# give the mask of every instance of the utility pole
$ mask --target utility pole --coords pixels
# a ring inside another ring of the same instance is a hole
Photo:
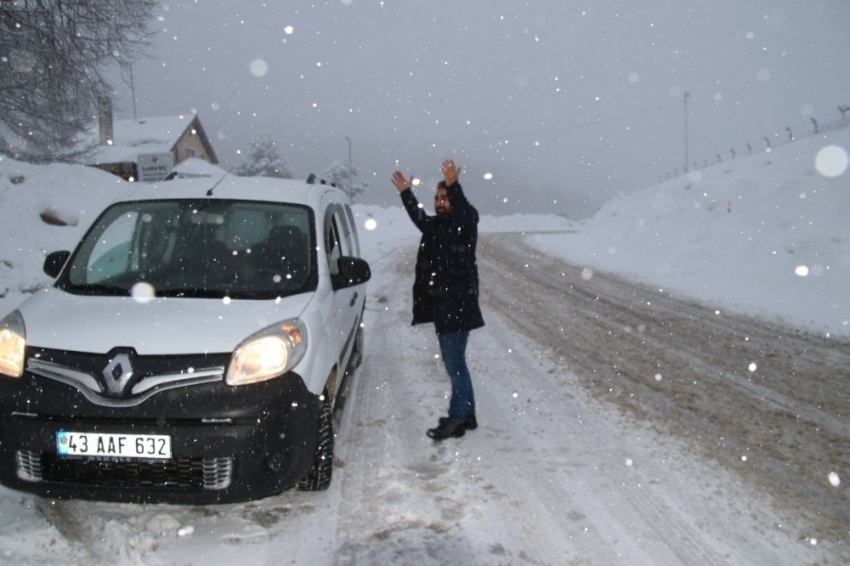
[[[136,95],[135,91],[132,64],[129,64],[130,83],[132,99],[133,101],[134,122],[138,122],[136,107]]]
[[[684,171],[688,172],[689,154],[688,125],[688,103],[689,93],[685,91],[683,96],[684,112],[684,122],[685,144],[685,162]]]
[[[350,199],[352,196],[353,179],[352,164],[352,143],[350,137],[346,136],[345,138],[348,143],[348,188],[347,192],[348,192]]]

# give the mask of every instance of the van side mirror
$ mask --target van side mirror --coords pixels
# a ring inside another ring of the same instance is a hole
[[[50,253],[45,259],[43,266],[44,273],[54,279],[58,276],[72,252],[63,250]]]
[[[352,286],[364,283],[371,278],[371,271],[367,262],[364,259],[347,256],[343,256],[338,259],[339,275],[338,286],[334,286],[337,288]]]

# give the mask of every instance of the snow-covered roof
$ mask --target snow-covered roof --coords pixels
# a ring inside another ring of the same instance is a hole
[[[223,177],[228,171],[206,161],[198,158],[187,158],[172,168],[178,175],[178,177]]]
[[[136,162],[139,153],[164,153],[172,151],[185,132],[193,126],[199,129],[199,135],[208,147],[208,142],[196,114],[185,114],[184,115],[148,118],[138,120],[128,119],[118,119],[113,121],[113,142],[111,146],[96,146],[90,160],[90,164],[98,164]],[[99,142],[99,130],[96,122],[88,131],[85,137],[89,143]],[[210,146],[210,153],[214,155]]]
[[[280,202],[311,206],[316,210],[323,195],[332,192],[342,194],[341,190],[327,185],[307,183],[303,180],[283,179],[264,177],[240,177],[232,174],[217,178],[186,178],[150,183],[140,184],[119,198],[123,201],[135,201],[169,199],[196,199],[201,198],[250,200],[257,201]],[[211,188],[213,194],[208,194]]]

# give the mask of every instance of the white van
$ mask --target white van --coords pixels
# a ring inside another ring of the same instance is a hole
[[[327,185],[280,179],[227,177],[217,183],[209,179],[175,180],[142,187],[107,207],[73,251],[54,252],[45,259],[45,272],[57,279],[52,287],[33,296],[0,322],[0,482],[8,487],[56,498],[75,497],[101,500],[200,504],[255,499],[296,486],[312,491],[328,488],[333,470],[333,411],[340,406],[342,379],[359,363],[363,345],[362,319],[370,270],[360,253],[354,218],[345,192]]]

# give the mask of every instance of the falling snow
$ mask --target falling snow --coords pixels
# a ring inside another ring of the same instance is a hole
[[[461,564],[543,564],[848,563],[846,456],[828,446],[847,446],[846,403],[820,394],[823,385],[845,392],[848,326],[847,173],[840,151],[819,156],[823,147],[850,148],[849,132],[838,131],[808,143],[782,147],[609,202],[591,219],[578,224],[556,216],[482,217],[479,253],[486,327],[471,336],[469,355],[479,403],[479,430],[437,445],[423,433],[444,410],[448,391],[432,329],[409,326],[409,294],[418,236],[401,209],[355,205],[362,246],[373,270],[366,311],[366,352],[338,431],[334,481],[327,493],[290,492],[250,503],[207,507],[147,506],[41,500],[0,488],[0,561],[18,564],[169,564],[276,563],[283,556],[292,563]],[[4,314],[47,281],[40,271],[45,249],[70,248],[117,186],[105,172],[61,165],[38,167],[0,160],[0,306]],[[37,214],[47,206],[74,223],[62,228],[43,224]],[[471,200],[488,183],[481,172],[468,172],[464,186]],[[156,291],[139,285],[132,297],[142,304]],[[62,201],[45,187],[63,186]],[[558,290],[526,295],[528,289]],[[687,332],[672,323],[693,325]]]

